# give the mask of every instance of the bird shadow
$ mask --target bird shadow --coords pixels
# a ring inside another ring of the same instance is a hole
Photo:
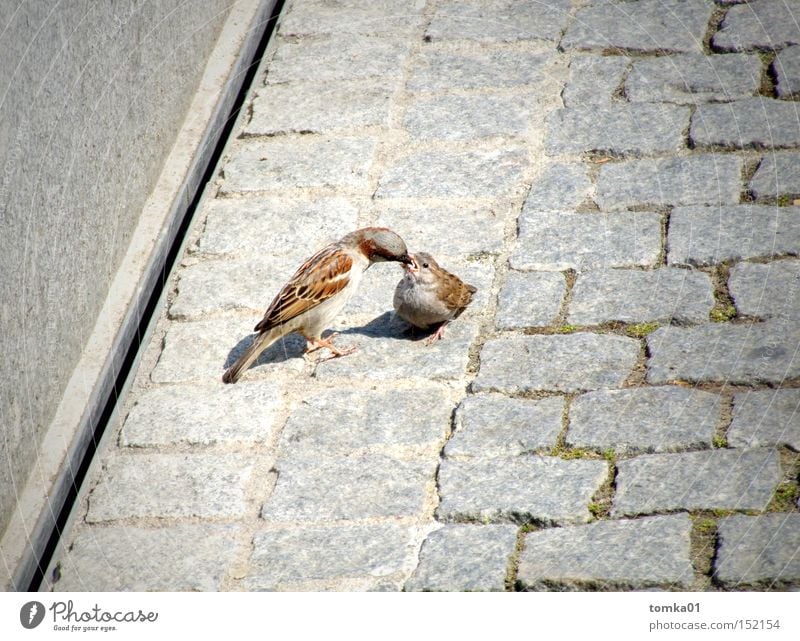
[[[338,333],[342,335],[354,334],[363,335],[372,338],[384,338],[411,341],[424,340],[435,332],[438,326],[423,330],[415,327],[402,320],[392,311],[387,311],[361,326],[349,328]]]
[[[300,334],[293,333],[279,339],[262,352],[258,359],[253,362],[248,369],[266,364],[275,364],[285,362],[291,359],[304,356],[306,341]],[[243,338],[229,351],[224,364],[225,369],[230,368],[260,334],[254,333]]]

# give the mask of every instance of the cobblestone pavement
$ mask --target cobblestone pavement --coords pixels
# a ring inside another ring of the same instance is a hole
[[[214,187],[197,217],[173,290],[117,430],[103,456],[63,553],[54,590],[235,590],[783,589],[800,587],[800,354],[800,1],[637,0],[624,2],[552,0],[297,0],[290,2]],[[438,343],[428,346],[393,317],[390,300],[401,271],[396,264],[376,264],[335,327],[339,343],[359,346],[352,356],[324,361],[302,355],[304,343],[295,336],[270,349],[236,386],[223,386],[220,375],[252,338],[251,329],[279,287],[312,250],[362,225],[387,225],[480,289],[474,303]]]

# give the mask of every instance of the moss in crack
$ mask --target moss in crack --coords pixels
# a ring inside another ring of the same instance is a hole
[[[659,328],[660,324],[656,322],[645,322],[627,326],[625,332],[629,337],[636,338],[644,338]]]

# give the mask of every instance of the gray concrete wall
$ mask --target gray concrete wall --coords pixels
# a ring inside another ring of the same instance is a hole
[[[49,424],[102,305],[110,283],[129,242],[142,207],[159,174],[230,7],[229,0],[77,0],[55,3],[50,0],[1,0],[0,5],[0,317],[0,535],[5,528],[18,496],[35,462],[37,447]]]

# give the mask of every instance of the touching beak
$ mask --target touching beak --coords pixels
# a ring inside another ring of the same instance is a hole
[[[402,264],[407,265],[413,267],[415,267],[415,263],[412,257],[407,253],[406,253],[401,256],[398,259]]]

